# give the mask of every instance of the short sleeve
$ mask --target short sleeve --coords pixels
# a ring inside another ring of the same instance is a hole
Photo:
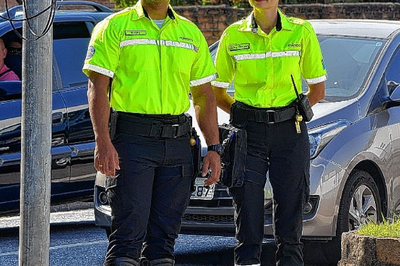
[[[216,68],[217,68],[218,78],[212,82],[212,86],[223,88],[228,88],[233,80],[235,71],[235,63],[233,59],[229,53],[228,46],[228,34],[224,33],[221,38],[217,50],[215,62]]]
[[[317,37],[310,23],[306,23],[304,30],[304,40],[302,52],[301,57],[301,70],[303,78],[307,81],[308,84],[316,84],[324,81],[327,79],[326,74],[326,70],[319,42]]]
[[[116,31],[117,26],[113,25],[111,19],[105,19],[96,25],[92,33],[92,36],[88,48],[83,68],[83,72],[88,75],[90,70],[107,76],[113,78],[115,72],[118,64],[120,51],[119,46],[119,37]]]
[[[190,86],[198,86],[212,81],[217,77],[216,70],[211,57],[206,40],[200,31],[200,38],[199,45],[196,57],[194,61],[191,69],[190,82]]]

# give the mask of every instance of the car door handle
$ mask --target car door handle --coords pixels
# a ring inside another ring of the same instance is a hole
[[[63,114],[60,112],[55,112],[57,113],[53,113],[52,117],[52,121],[53,125],[56,124],[54,125],[62,124],[63,122]]]

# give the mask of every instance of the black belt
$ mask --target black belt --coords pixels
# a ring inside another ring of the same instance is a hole
[[[183,115],[174,116],[170,115],[153,115],[133,114],[118,112],[117,125],[117,132],[120,132],[135,135],[152,137],[157,138],[175,138],[183,136],[187,134],[191,131],[191,118],[183,114]]]
[[[258,108],[250,106],[240,102],[235,102],[236,112],[235,116],[238,116],[243,118],[249,120],[271,124],[277,123],[289,120],[292,120],[295,116],[297,109],[295,105],[290,105],[285,107],[275,108]]]

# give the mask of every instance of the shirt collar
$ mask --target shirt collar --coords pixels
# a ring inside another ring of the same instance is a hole
[[[132,20],[137,20],[146,17],[147,19],[151,19],[150,18],[147,12],[141,4],[141,3],[142,2],[138,1],[133,8],[136,12],[134,12],[132,16]],[[167,13],[168,17],[172,20],[175,20],[177,16],[176,12],[174,11],[170,5],[168,7]]]
[[[252,12],[243,22],[241,26],[240,25],[239,30],[244,31],[250,31],[254,33],[258,33],[258,25],[254,17],[254,12]],[[292,28],[291,24],[289,22],[287,17],[278,9],[277,13],[278,11],[277,23],[275,27],[278,32],[282,30],[283,29],[287,30],[291,30]]]

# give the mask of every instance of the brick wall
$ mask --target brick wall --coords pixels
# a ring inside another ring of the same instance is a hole
[[[302,5],[298,4],[288,5],[281,5],[280,7],[287,15],[292,16],[309,19],[344,18],[377,19],[400,20],[400,3],[338,3],[336,4],[308,4]],[[251,8],[237,8],[226,5],[215,5],[213,6],[179,6],[173,7],[177,12],[194,22],[203,32],[209,44],[214,42],[219,39],[223,31],[227,26],[236,21],[247,16],[251,12]],[[97,0],[97,2],[113,8],[115,2],[107,0]],[[9,6],[17,5],[15,0],[9,0]],[[4,10],[4,1],[0,1],[0,10]]]

